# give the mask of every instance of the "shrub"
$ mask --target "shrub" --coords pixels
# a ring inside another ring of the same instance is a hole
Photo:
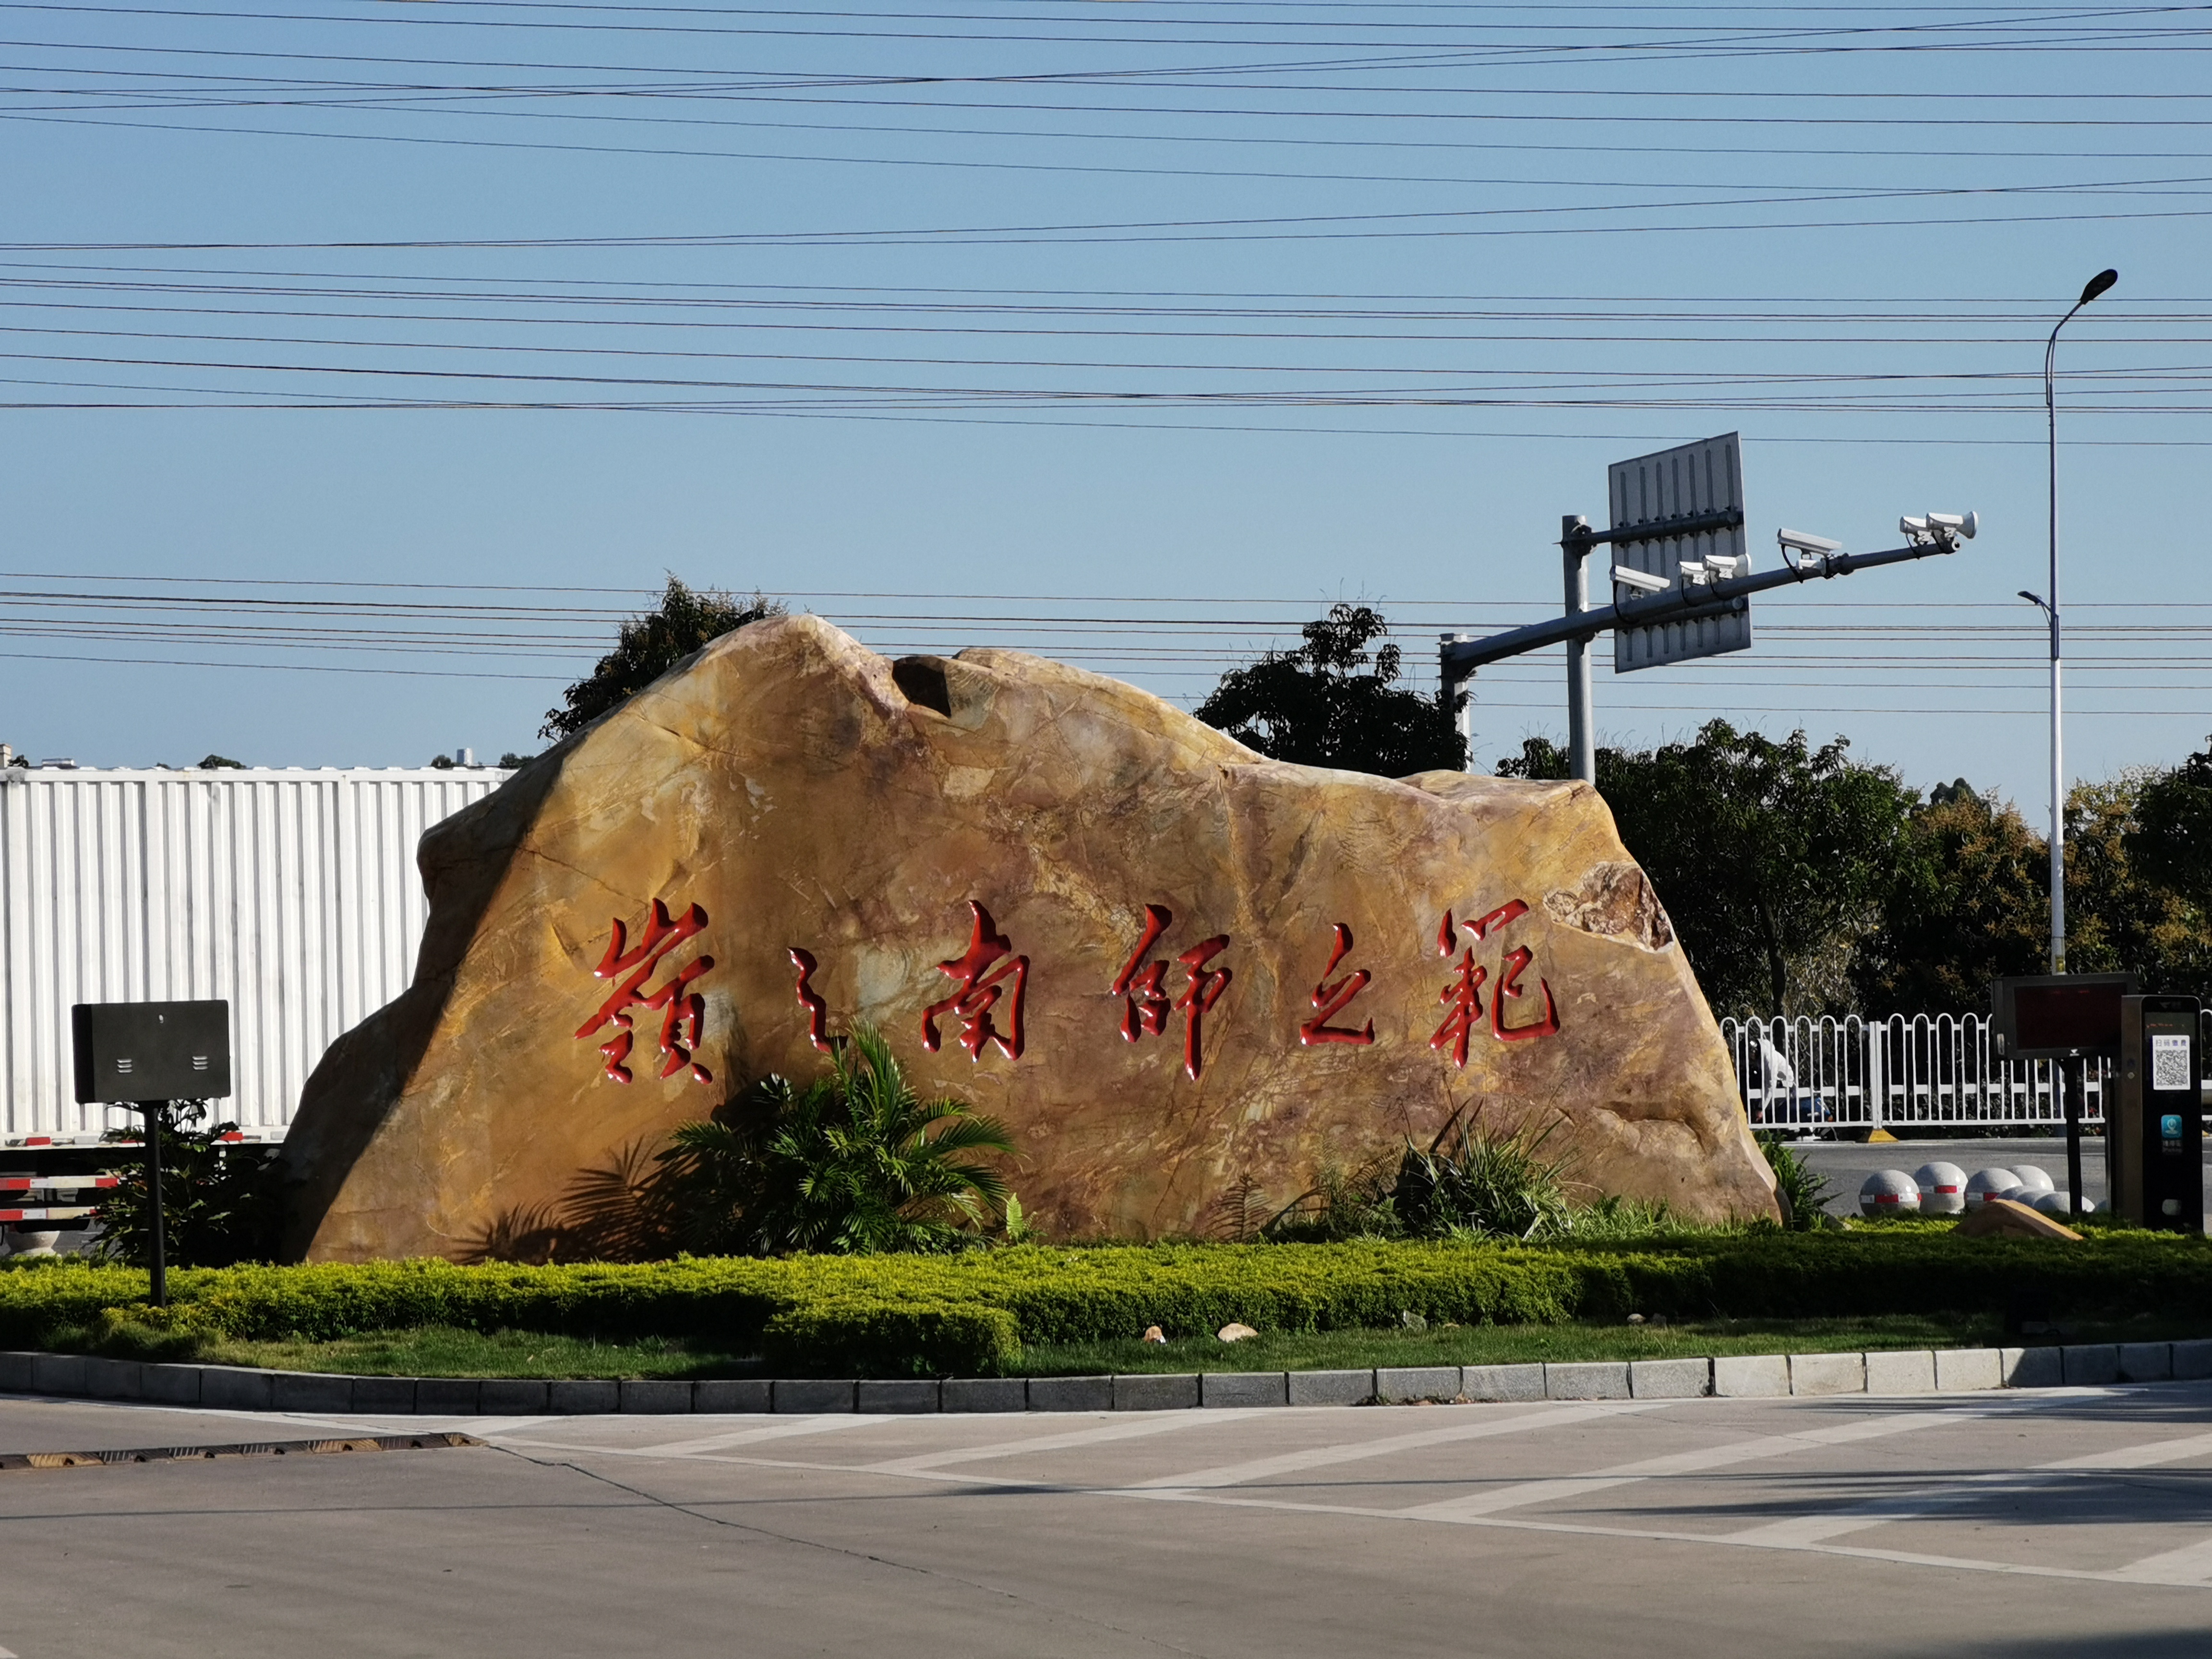
[[[1332,1162],[1321,1167],[1315,1188],[1296,1198],[1261,1227],[1261,1237],[1273,1243],[1327,1243],[1360,1239],[1386,1239],[1403,1237],[1406,1229],[1396,1211],[1392,1191],[1401,1157],[1395,1152],[1387,1152],[1352,1169]]]
[[[1777,1132],[1759,1132],[1755,1137],[1776,1179],[1778,1196],[1783,1207],[1787,1228],[1805,1232],[1818,1230],[1832,1188],[1831,1181],[1796,1157]]]
[[[1564,1186],[1564,1161],[1543,1159],[1540,1150],[1558,1124],[1534,1131],[1526,1124],[1497,1135],[1484,1131],[1477,1114],[1454,1112],[1425,1152],[1408,1142],[1391,1194],[1395,1212],[1410,1233],[1435,1238],[1459,1232],[1526,1241],[1566,1230],[1570,1209]]]
[[[950,1249],[995,1229],[1010,1193],[1001,1176],[971,1155],[1012,1152],[1012,1140],[1002,1123],[950,1098],[923,1103],[915,1096],[880,1031],[865,1024],[836,1046],[830,1074],[797,1091],[783,1078],[770,1075],[712,1120],[680,1125],[664,1158],[669,1171],[667,1206],[679,1236],[702,1248],[762,1253],[925,1251]]]
[[[2000,1312],[2027,1289],[2057,1317],[2197,1316],[2212,1322],[2212,1242],[2137,1231],[2100,1232],[2081,1243],[1955,1237],[1948,1227],[1808,1234],[1764,1232],[1654,1237],[1637,1246],[1571,1237],[1541,1247],[1454,1241],[1060,1249],[1024,1246],[954,1255],[689,1259],[664,1263],[463,1267],[440,1261],[186,1269],[171,1275],[173,1312],[145,1310],[146,1275],[126,1267],[70,1262],[0,1268],[0,1346],[33,1347],[130,1340],[141,1348],[191,1337],[326,1340],[384,1329],[441,1325],[486,1332],[511,1328],[580,1335],[702,1337],[732,1352],[763,1344],[807,1369],[898,1375],[1005,1365],[1019,1345],[1130,1337],[1155,1323],[1172,1336],[1200,1336],[1235,1319],[1268,1332],[1384,1328],[1414,1312],[1432,1323],[1543,1323],[1638,1312],[1692,1319],[1848,1317],[1881,1314]]]
[[[225,1121],[202,1127],[209,1109],[204,1101],[168,1103],[162,1115],[163,1208],[166,1256],[171,1266],[221,1266],[274,1255],[283,1216],[283,1195],[275,1147],[225,1141],[239,1125]],[[101,1230],[97,1248],[107,1258],[142,1267],[151,1262],[152,1206],[143,1158],[132,1158],[118,1170],[117,1182],[94,1206],[91,1218]],[[108,1132],[102,1139],[108,1143],[137,1143],[143,1131],[134,1128]]]
[[[1016,1318],[1003,1308],[972,1304],[896,1301],[861,1297],[842,1297],[785,1310],[769,1321],[762,1334],[762,1353],[774,1374],[873,1377],[907,1377],[940,1375],[997,1376],[1014,1370],[1020,1360],[1021,1346]]]

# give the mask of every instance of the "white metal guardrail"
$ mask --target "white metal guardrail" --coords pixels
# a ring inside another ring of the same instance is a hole
[[[1806,1130],[1893,1128],[1909,1126],[1977,1127],[2063,1126],[2064,1116],[2054,1061],[2006,1061],[1994,1056],[1989,1023],[1983,1016],[1894,1015],[1869,1018],[1856,1016],[1721,1021],[1747,1115],[1753,1126]],[[2102,1124],[2106,1066],[2094,1060],[2087,1066],[2084,1123]]]

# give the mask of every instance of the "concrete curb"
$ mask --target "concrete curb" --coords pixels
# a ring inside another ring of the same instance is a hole
[[[1891,1395],[2212,1378],[2212,1339],[2171,1343],[1858,1352],[1327,1371],[1194,1373],[1037,1378],[609,1380],[462,1379],[368,1376],[133,1362],[26,1352],[0,1352],[0,1395],[138,1401],[153,1405],[341,1415],[784,1414],[1085,1412],[1336,1406],[1423,1401],[1519,1402],[1635,1398]]]

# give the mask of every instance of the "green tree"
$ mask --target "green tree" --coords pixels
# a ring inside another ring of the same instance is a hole
[[[281,1177],[273,1147],[225,1140],[239,1126],[228,1121],[201,1127],[209,1109],[204,1101],[169,1102],[162,1114],[163,1212],[166,1258],[172,1266],[213,1267],[274,1259],[283,1214]],[[143,1267],[150,1265],[153,1219],[150,1190],[143,1156],[133,1156],[118,1170],[117,1186],[104,1190],[90,1217],[100,1230],[97,1249],[110,1259]],[[107,1132],[104,1143],[136,1146],[141,1142],[141,1127]]]
[[[553,740],[566,737],[612,709],[712,641],[749,623],[784,613],[784,606],[757,593],[744,601],[720,589],[694,590],[671,574],[659,607],[622,623],[615,648],[601,659],[591,676],[570,686],[564,694],[565,707],[549,710],[540,734]]]
[[[1917,799],[1893,769],[1851,762],[1844,738],[1814,750],[1801,730],[1780,743],[1714,720],[1691,741],[1644,752],[1600,749],[1597,782],[1626,847],[1651,879],[1710,1001],[1719,1014],[1817,1013],[1849,1007],[1854,995],[1849,972],[1856,946],[1878,927],[1910,852],[1909,813]],[[1502,776],[1566,776],[1566,756],[1549,741],[1534,738],[1498,768]]]
[[[919,1100],[879,1030],[863,1024],[837,1046],[829,1073],[800,1089],[772,1074],[709,1120],[681,1125],[663,1159],[669,1171],[667,1204],[679,1237],[695,1250],[774,1255],[801,1251],[848,1254],[942,1250],[994,1230],[1011,1196],[1004,1178],[975,1155],[1012,1152],[1012,1138],[1003,1124],[952,1099]]]
[[[2103,782],[2076,784],[2069,793],[2067,817],[2068,968],[2074,972],[2136,971],[2148,992],[2199,994],[2212,980],[2212,939],[2207,939],[2204,911],[2158,877],[2176,867],[2173,850],[2144,834],[2141,810],[2143,798],[2176,774],[2136,768]],[[2139,866],[2136,854],[2148,849],[2153,856]]]
[[[1929,802],[1911,812],[1906,858],[1886,902],[1880,928],[1861,942],[1852,971],[1862,1007],[1955,1014],[1987,1009],[1990,981],[1999,975],[2041,973],[2048,959],[2048,842],[2028,826],[2013,804],[1989,801],[1961,781],[1931,789]]]
[[[2145,879],[2164,886],[2196,909],[2200,917],[2212,919],[2212,739],[2204,750],[2188,756],[2176,769],[2146,778],[2140,789],[2126,848],[2131,862]]]
[[[1455,723],[1458,707],[1400,688],[1401,653],[1395,643],[1368,648],[1389,633],[1384,617],[1368,606],[1340,603],[1302,629],[1304,644],[1294,652],[1268,652],[1255,663],[1227,672],[1196,713],[1198,718],[1265,756],[1288,762],[1399,777],[1431,769],[1461,769],[1466,763],[1466,744]]]

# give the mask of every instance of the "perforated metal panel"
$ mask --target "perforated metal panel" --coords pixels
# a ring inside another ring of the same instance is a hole
[[[1738,434],[1732,433],[1615,464],[1609,470],[1610,527],[1619,531],[1691,515],[1744,507]],[[1614,672],[1619,673],[1748,648],[1753,641],[1748,600],[1726,615],[1614,629]],[[1681,586],[1680,562],[1719,555],[1742,557],[1748,550],[1745,526],[1649,541],[1622,541],[1612,545],[1612,562],[1662,577],[1678,590]],[[1749,573],[1747,559],[1735,574]],[[1635,598],[1624,587],[1618,597]]]
[[[508,775],[496,770],[167,771],[7,769],[0,795],[0,1137],[94,1135],[128,1115],[74,1102],[70,1009],[77,1002],[226,999],[232,1004],[234,1093],[221,1110],[248,1129],[276,1134],[291,1121],[303,1081],[332,1041],[408,986],[428,913],[414,852],[425,829],[493,791]]]

